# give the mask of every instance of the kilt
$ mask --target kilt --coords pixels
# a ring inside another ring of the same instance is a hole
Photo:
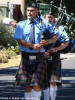
[[[50,82],[56,82],[57,86],[61,85],[61,63],[60,54],[58,53],[54,53],[50,56],[52,56],[52,60],[48,60],[47,58],[47,75],[48,73],[47,77],[48,75],[48,81],[50,85]]]
[[[44,54],[39,54],[41,53],[37,54],[31,54],[28,53],[22,52],[21,62],[18,70],[16,74],[16,85],[20,85],[24,87],[29,86],[34,86],[36,85],[40,86],[41,89],[43,89],[43,88],[48,86],[47,75],[47,65],[46,60],[44,56]],[[32,59],[32,60],[29,59],[30,55],[33,57],[34,56],[36,56],[36,60]]]

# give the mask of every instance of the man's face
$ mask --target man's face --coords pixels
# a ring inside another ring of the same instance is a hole
[[[38,12],[37,8],[29,7],[27,9],[27,18],[30,19],[31,19],[31,16],[35,19],[38,14]]]
[[[55,17],[51,15],[48,15],[48,13],[45,17],[46,21],[52,24],[56,23],[55,22]]]

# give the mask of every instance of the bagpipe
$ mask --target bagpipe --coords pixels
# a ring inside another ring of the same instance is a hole
[[[66,16],[66,21],[67,27],[69,23],[73,20],[75,21],[75,17],[74,19],[73,14],[69,15],[68,13],[67,15],[66,7],[64,1],[65,0],[61,0],[60,3],[60,7],[58,7],[54,5],[53,4],[52,0],[50,4],[51,9],[50,10],[53,8],[56,8],[58,11],[58,15],[57,20],[55,24],[55,28],[56,30],[58,25],[59,26],[61,22],[62,21],[64,16]],[[41,24],[37,26],[39,27],[38,28],[41,30],[42,34],[41,40],[42,38],[42,40],[45,39],[46,40],[52,38],[52,37],[49,30],[47,29],[49,28],[44,27],[46,28],[43,28],[44,24],[42,21],[42,20],[39,9],[38,9],[38,14],[37,18],[38,18]],[[68,53],[72,48],[75,42],[72,41],[74,40],[70,40],[68,41],[68,45],[65,49],[58,51],[61,53]],[[41,4],[37,1],[39,0],[36,1],[38,2],[36,2],[38,6],[39,7],[37,8],[41,8],[39,6],[42,5],[48,5],[46,4]],[[35,19],[33,20],[37,23]],[[45,48],[49,46],[44,46]]]
[[[65,5],[64,0],[61,0],[60,2],[60,6],[58,7],[54,5],[53,4],[52,0],[50,5],[51,7],[52,9],[52,7],[57,9],[58,11],[58,15],[57,20],[55,24],[56,29],[58,25],[59,26],[61,23],[65,15],[66,19],[66,25],[69,26],[69,24],[73,21],[75,21],[75,18],[72,16],[75,14],[71,13],[71,15],[68,14],[66,10],[66,6]],[[73,47],[75,43],[75,40],[71,39],[69,39],[68,44],[69,45],[65,48],[57,52],[62,53],[66,53],[70,52]],[[58,41],[57,44],[58,46],[60,44],[61,45],[60,41]]]
[[[38,23],[36,19],[34,19],[31,15],[31,20],[35,21],[33,22],[37,24],[36,26],[37,26],[41,33],[41,40],[47,40],[51,38],[52,36],[50,32],[48,26],[47,28],[41,17],[37,16],[37,20],[38,19],[40,23]],[[46,45],[42,47],[46,48],[44,49],[48,48],[48,45]],[[33,49],[31,48],[30,48],[31,50]]]

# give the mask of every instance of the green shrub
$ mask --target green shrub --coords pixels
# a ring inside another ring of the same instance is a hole
[[[17,46],[19,45],[15,46],[15,52],[16,54],[20,54],[19,46]]]
[[[7,55],[6,52],[0,51],[0,63],[7,63],[8,61]]]
[[[13,27],[5,25],[1,22],[0,23],[0,45],[2,45],[6,47],[8,47],[8,45],[12,46],[16,46],[16,41],[13,39],[14,29]]]
[[[16,52],[10,48],[9,47],[6,51],[6,52],[8,59],[10,59],[14,56],[16,56]]]
[[[8,59],[10,59],[15,56],[16,56],[16,54],[14,50],[16,50],[14,48],[10,48],[6,49],[5,48],[1,50],[0,51],[0,63],[7,63],[8,61]]]

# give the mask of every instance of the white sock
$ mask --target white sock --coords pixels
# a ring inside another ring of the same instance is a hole
[[[32,97],[32,92],[25,92],[24,95],[24,100],[33,100]]]
[[[43,89],[44,100],[49,100],[49,88],[44,90]]]
[[[33,90],[32,92],[33,96],[33,100],[40,100],[41,95],[41,91],[37,91]]]
[[[50,86],[50,96],[51,100],[55,100],[56,96],[57,88],[57,86]]]

